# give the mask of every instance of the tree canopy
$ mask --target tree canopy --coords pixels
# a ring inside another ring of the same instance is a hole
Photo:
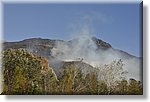
[[[142,83],[134,79],[126,80],[125,76],[126,72],[126,71],[123,70],[123,63],[121,60],[115,61],[109,64],[107,64],[103,66],[99,66],[95,68],[95,72],[89,72],[85,74],[84,74],[79,66],[73,64],[69,64],[62,68],[61,74],[62,76],[58,79],[53,69],[49,64],[47,59],[44,57],[35,55],[29,52],[24,49],[8,49],[3,51],[2,57],[3,61],[2,66],[2,71],[4,79],[3,86],[3,93],[1,94],[10,94],[8,95],[15,94],[70,94],[68,95],[76,94],[80,94],[101,95],[107,95],[111,94],[111,95],[115,94],[126,95],[139,95],[143,94],[143,88]]]

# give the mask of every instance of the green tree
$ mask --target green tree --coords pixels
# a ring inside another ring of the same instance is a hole
[[[142,94],[142,86],[141,88],[142,84],[141,86],[140,83],[134,79],[130,79],[128,89],[128,94],[134,95],[138,95]]]
[[[2,70],[4,77],[4,88],[3,93],[6,94],[38,94],[42,93],[43,95],[43,89],[45,94],[45,87],[43,87],[47,81],[43,81],[45,82],[41,84],[42,75],[43,76],[48,74],[50,75],[54,74],[54,73],[50,67],[49,69],[48,61],[46,58],[39,56],[34,55],[31,53],[30,53],[24,49],[8,49],[4,51],[3,52],[3,63],[2,67],[3,71]],[[52,76],[54,76],[53,79],[55,80],[57,79],[55,75]],[[44,78],[43,80],[45,80]]]
[[[12,85],[13,85],[13,91],[16,95],[19,91],[19,94],[24,94],[26,90],[27,79],[25,78],[25,74],[23,70],[24,69],[22,69],[18,67],[17,66],[14,73],[15,77],[14,75],[14,81]]]
[[[126,95],[128,94],[128,84],[127,80],[123,79],[124,80],[118,81],[118,83],[113,90],[113,94]]]
[[[83,94],[83,93],[85,89],[86,88],[84,84],[85,84],[85,80],[84,80],[82,71],[81,70],[78,66],[76,66],[69,64],[70,65],[66,65],[63,69],[62,74],[62,78],[60,80],[59,85],[59,89],[61,93],[66,94]]]
[[[108,93],[107,85],[104,81],[100,80],[99,82],[98,80],[98,95],[107,95]]]
[[[92,72],[88,74],[87,74],[85,78],[86,83],[85,83],[87,91],[86,93],[89,94],[98,94],[98,83],[97,74],[93,72]]]

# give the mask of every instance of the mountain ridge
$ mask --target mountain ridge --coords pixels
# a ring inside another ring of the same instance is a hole
[[[3,42],[4,48],[4,50],[10,48],[21,48],[19,47],[25,48],[31,44],[36,45],[42,46],[40,45],[47,47],[45,46],[50,47],[54,47],[56,42],[65,43],[70,43],[74,40],[77,40],[75,39],[74,39],[67,41],[55,39],[50,39],[36,38],[28,38],[30,39],[25,39],[21,41],[7,42],[8,41]],[[92,39],[98,47],[100,47],[104,49],[106,49],[111,48],[115,50],[120,51],[125,54],[133,57],[139,58],[141,58],[130,54],[129,53],[122,50],[113,48],[112,45],[111,45],[108,43],[102,40],[95,37],[92,37]],[[17,46],[14,46],[15,45]]]
[[[124,64],[125,64],[124,69],[128,71],[129,72],[128,74],[130,78],[141,80],[141,63],[142,59],[139,57],[134,56],[122,50],[113,48],[110,44],[100,39],[98,39],[95,37],[86,37],[88,38],[83,39],[85,38],[73,39],[68,41],[51,39],[34,38],[26,39],[21,41],[13,42],[4,42],[3,45],[3,50],[10,49],[8,48],[16,49],[23,48],[32,53],[36,55],[42,56],[47,58],[49,62],[49,65],[53,67],[55,72],[59,74],[59,67],[60,69],[63,65],[65,63],[73,61],[79,61],[83,60],[83,62],[92,66],[95,67],[98,65],[102,64],[108,64],[115,60],[119,60],[119,59],[123,60]],[[81,65],[83,64],[82,62]]]

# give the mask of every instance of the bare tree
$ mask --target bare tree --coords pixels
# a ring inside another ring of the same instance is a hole
[[[124,65],[121,59],[118,61],[114,61],[111,63],[107,65],[97,67],[98,71],[99,69],[98,74],[98,80],[103,80],[107,85],[108,90],[108,94],[110,94],[113,89],[117,84],[117,81],[124,79],[125,79],[126,75],[125,77],[126,73],[127,72],[123,70],[123,65]]]

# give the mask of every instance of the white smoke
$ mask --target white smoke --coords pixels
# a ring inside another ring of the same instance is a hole
[[[128,77],[131,78],[136,79],[142,81],[142,66],[141,59],[131,58],[133,59],[129,59],[123,60],[125,65],[124,64],[124,69],[128,71]]]
[[[59,42],[57,42],[55,48],[52,49],[52,55],[58,59],[58,60],[67,61],[83,60],[83,62],[87,63],[93,66],[93,67],[101,65],[108,64],[116,60],[122,59],[123,60],[124,66],[123,65],[124,70],[128,72],[128,73],[127,77],[130,78],[135,78],[133,79],[141,80],[141,71],[140,60],[135,58],[129,59],[123,58],[125,57],[111,48],[106,50],[98,49],[96,44],[92,39],[93,36],[91,31],[89,30],[91,29],[86,26],[84,26],[81,30],[77,29],[80,31],[76,34],[74,34],[72,38],[77,40],[72,40],[71,45],[65,43]]]

